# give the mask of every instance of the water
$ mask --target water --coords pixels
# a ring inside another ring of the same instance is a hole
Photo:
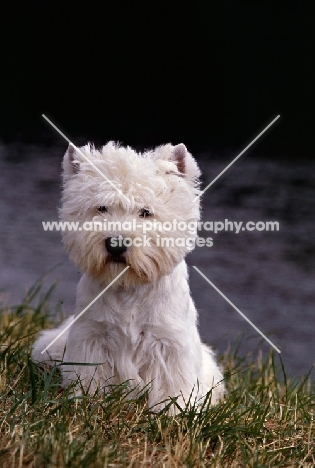
[[[315,246],[314,235],[315,171],[314,163],[309,161],[281,162],[265,158],[258,158],[252,154],[243,156],[205,194],[203,204],[203,220],[258,221],[275,220],[280,222],[280,232],[275,232],[205,233],[206,237],[213,237],[214,245],[210,248],[196,248],[187,259],[189,266],[195,265],[280,349],[288,372],[292,375],[306,373],[315,361],[315,341],[313,337],[315,328],[315,271],[314,260]],[[0,242],[0,278],[1,298],[4,303],[18,303],[26,290],[41,276],[55,266],[45,283],[47,287],[57,279],[58,283],[54,297],[54,304],[62,303],[65,312],[73,312],[76,286],[81,274],[68,260],[62,245],[60,232],[43,232],[41,221],[57,220],[57,209],[60,202],[60,167],[65,146],[46,147],[14,145],[0,145],[0,180],[1,188],[0,211],[1,219]],[[256,353],[259,348],[266,352],[270,347],[244,320],[194,269],[190,268],[191,289],[200,315],[200,330],[204,340],[214,345],[218,351],[224,352],[240,333],[244,335],[240,353]],[[233,152],[216,158],[211,153],[199,156],[205,186],[234,158]]]

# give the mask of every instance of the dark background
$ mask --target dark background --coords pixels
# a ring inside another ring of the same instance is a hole
[[[0,138],[6,141],[51,141],[59,138],[41,117],[44,112],[77,144],[93,141],[100,145],[113,138],[129,145],[150,146],[167,142],[177,143],[183,141],[193,153],[210,148],[219,152],[243,147],[279,113],[281,118],[255,146],[255,152],[280,157],[310,157],[313,144],[313,78],[311,74],[314,51],[311,2],[253,1],[184,1],[84,2],[46,0],[41,2],[2,2],[2,52]]]

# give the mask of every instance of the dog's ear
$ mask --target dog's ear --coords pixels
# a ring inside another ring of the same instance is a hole
[[[193,157],[188,151],[185,145],[181,143],[173,147],[172,154],[172,159],[177,165],[178,172],[184,176],[186,180],[191,180],[194,184],[198,184],[198,182],[200,175],[200,171],[196,161]]]
[[[80,166],[80,162],[76,156],[76,147],[72,144],[70,143],[64,157],[63,164],[63,166],[64,174],[70,176],[76,174],[79,170]]]
[[[177,145],[173,148],[173,154],[174,160],[177,166],[178,171],[182,174],[185,174],[186,167],[185,160],[187,152],[187,150],[186,146],[182,143]]]

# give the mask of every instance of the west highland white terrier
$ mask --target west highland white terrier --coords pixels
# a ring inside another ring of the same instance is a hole
[[[33,346],[32,357],[35,362],[51,366],[61,361],[73,364],[61,366],[64,388],[80,377],[80,387],[92,394],[99,387],[106,391],[106,387],[128,381],[133,389],[149,388],[149,407],[156,411],[162,408],[170,397],[178,397],[177,402],[182,408],[189,402],[202,402],[203,397],[211,391],[211,404],[216,403],[224,394],[223,377],[212,350],[201,342],[197,327],[197,312],[190,293],[185,255],[193,249],[197,233],[187,229],[187,225],[200,219],[199,199],[193,201],[199,193],[199,169],[195,160],[182,143],[176,146],[169,144],[141,154],[130,148],[110,142],[98,150],[89,144],[79,149],[70,144],[63,161],[63,195],[60,213],[61,221],[80,222],[78,230],[64,230],[63,240],[72,261],[83,273],[77,288],[76,315],[70,317],[57,329],[43,331]],[[42,354],[42,351],[127,267],[129,268]],[[103,229],[87,229],[87,227],[103,225]]]

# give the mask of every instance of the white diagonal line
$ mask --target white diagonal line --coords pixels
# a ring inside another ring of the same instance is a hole
[[[229,304],[247,321],[264,339],[279,353],[281,353],[281,351],[265,336],[247,317],[229,300],[212,282],[195,266],[192,267],[212,286]]]
[[[268,128],[274,124],[274,122],[280,118],[279,114],[275,119],[266,126],[263,131],[258,134],[251,142],[229,165],[225,167],[225,169],[210,182],[203,191],[194,198],[193,202],[195,202],[199,197],[203,195],[205,191],[213,185],[221,176],[221,175],[229,169],[246,151],[253,143],[259,139],[262,134],[265,133]]]
[[[130,202],[129,198],[125,196],[119,188],[115,186],[115,184],[109,180],[106,176],[89,158],[77,147],[59,130],[57,126],[50,121],[43,113],[42,117],[70,144],[74,147],[79,154],[99,173],[111,186],[129,202]]]
[[[50,348],[54,342],[58,340],[63,334],[66,330],[70,328],[73,324],[77,320],[88,310],[93,303],[94,303],[114,284],[120,276],[122,276],[125,271],[129,268],[131,267],[127,266],[111,283],[88,304],[63,330],[59,333],[41,353],[42,354]]]

